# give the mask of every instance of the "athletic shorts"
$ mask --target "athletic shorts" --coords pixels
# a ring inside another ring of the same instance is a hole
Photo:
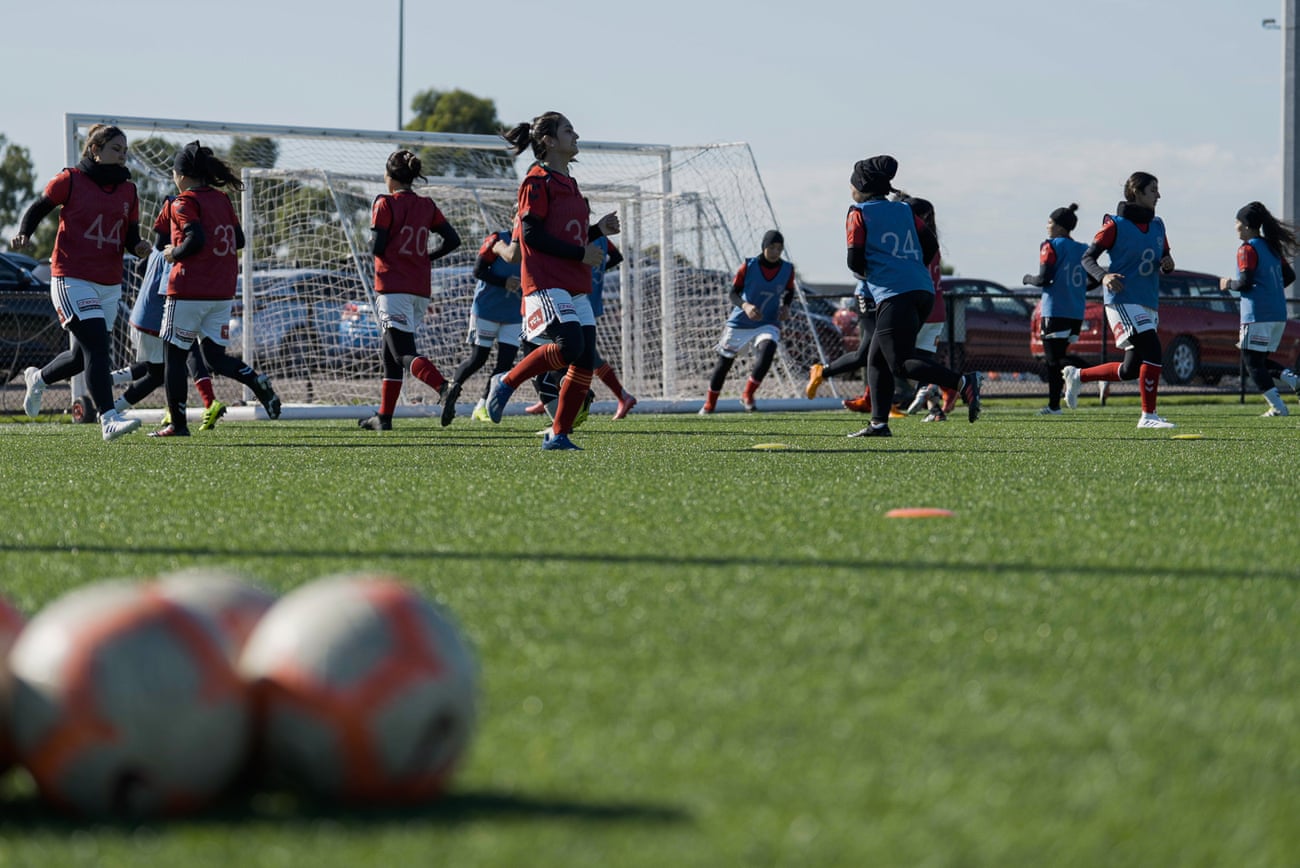
[[[937,354],[939,342],[944,330],[945,322],[935,322],[933,323],[922,323],[917,333],[915,345],[915,349],[919,351],[928,352]]]
[[[197,340],[208,339],[223,347],[229,345],[229,325],[233,303],[232,299],[214,300],[182,299],[169,296],[165,303],[161,336],[165,342],[186,350],[190,349]]]
[[[1126,350],[1132,347],[1132,337],[1138,333],[1158,330],[1158,313],[1155,309],[1140,305],[1128,304],[1112,304],[1105,307],[1108,324],[1118,349]]]
[[[753,341],[756,348],[761,342],[772,341],[779,345],[780,337],[780,327],[774,324],[766,324],[752,328],[738,328],[729,325],[725,327],[721,338],[716,348],[719,354],[726,358],[734,359],[741,350]]]
[[[488,348],[492,347],[494,343],[518,347],[521,341],[521,326],[520,322],[503,323],[480,318],[471,312],[468,331],[467,344]]]
[[[1063,339],[1072,342],[1078,339],[1081,331],[1082,319],[1055,317],[1045,317],[1040,320],[1040,332],[1042,340],[1057,339]]]
[[[523,338],[531,341],[556,323],[575,322],[583,326],[595,326],[595,318],[588,294],[572,294],[563,289],[547,289],[535,291],[524,298]]]
[[[137,362],[147,362],[151,364],[162,364],[165,360],[165,344],[160,336],[137,330],[133,330],[133,342],[135,349]]]
[[[406,293],[377,293],[376,308],[382,329],[394,329],[414,333],[424,318],[430,302],[430,298]]]
[[[1286,324],[1286,321],[1258,322],[1240,325],[1238,347],[1246,351],[1261,352],[1266,354],[1275,351],[1280,345]]]
[[[62,326],[66,329],[69,322],[73,319],[89,320],[98,318],[104,320],[106,329],[111,332],[115,322],[122,293],[121,285],[103,285],[72,277],[53,276],[51,280],[51,299]]]

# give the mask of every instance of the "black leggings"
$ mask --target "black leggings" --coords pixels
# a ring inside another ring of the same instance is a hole
[[[491,348],[475,344],[469,357],[458,366],[453,377],[453,381],[462,385],[484,366],[491,353]],[[519,349],[516,345],[497,343],[497,360],[483,388],[482,397],[486,399],[490,390],[491,382],[490,377],[509,371],[513,366]]]
[[[59,354],[42,369],[42,377],[46,385],[70,379],[76,375],[85,372],[88,392],[100,415],[114,407],[110,352],[110,337],[104,319],[98,318],[87,320],[73,318],[65,326],[72,337],[72,347]]]
[[[1247,370],[1260,393],[1265,393],[1276,387],[1275,377],[1285,369],[1281,365],[1269,358],[1266,352],[1242,350],[1242,355]]]
[[[902,376],[923,383],[928,383],[951,389],[959,388],[961,375],[937,363],[916,357],[915,341],[920,325],[929,314],[934,302],[934,293],[918,290],[892,297],[877,304],[876,325],[868,351],[868,384],[873,396],[881,396],[885,400],[873,400],[872,422],[887,423],[890,409],[890,397],[895,393],[895,376]]]
[[[1159,366],[1163,364],[1161,347],[1157,333],[1154,329],[1133,334],[1131,338],[1131,345],[1126,351],[1118,372],[1122,380],[1127,381],[1139,378],[1141,365],[1145,363]]]

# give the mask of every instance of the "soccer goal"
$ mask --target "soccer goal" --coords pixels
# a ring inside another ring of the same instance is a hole
[[[468,318],[475,287],[472,271],[479,243],[490,233],[510,226],[519,180],[531,161],[527,153],[515,159],[497,136],[307,128],[151,118],[66,115],[66,138],[69,163],[74,163],[91,124],[105,122],[120,126],[130,139],[129,165],[140,189],[146,231],[167,195],[172,195],[171,158],[186,143],[198,138],[242,174],[245,191],[233,194],[247,238],[232,332],[232,349],[272,377],[286,404],[321,407],[375,403],[378,391],[380,335],[373,302],[373,260],[368,251],[370,206],[384,188],[383,169],[389,153],[403,146],[420,154],[427,179],[415,189],[436,201],[464,240],[461,249],[433,264],[434,301],[417,335],[417,346],[448,374],[465,355]],[[778,225],[748,144],[681,146],[584,141],[573,171],[597,216],[616,210],[624,228],[613,240],[626,259],[605,277],[605,312],[598,324],[599,351],[637,397],[671,401],[701,399],[716,358],[715,347],[728,312],[730,280],[743,259],[756,254],[763,232]],[[800,395],[808,364],[839,353],[828,317],[811,309],[801,287],[786,331],[783,350],[763,390],[767,397]],[[433,395],[416,381],[405,387],[403,401],[433,403]],[[487,369],[466,385],[465,396],[478,393]],[[115,343],[122,356],[131,342],[123,330]],[[743,377],[728,380],[738,393]]]

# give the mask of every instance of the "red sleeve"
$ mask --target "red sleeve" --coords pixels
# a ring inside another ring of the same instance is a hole
[[[855,208],[850,208],[846,220],[846,232],[847,248],[864,248],[866,241],[866,230],[861,209]]]
[[[741,264],[741,265],[737,272],[733,281],[733,288],[739,291],[743,291],[747,272],[747,262],[746,262]]]
[[[532,217],[545,221],[549,210],[549,200],[546,189],[545,179],[539,176],[525,177],[520,189],[518,218],[521,220],[528,217]]]
[[[172,219],[171,212],[172,201],[165,201],[161,208],[152,228],[155,233],[160,233],[169,236]]]
[[[58,205],[63,205],[67,203],[71,188],[71,169],[65,169],[53,178],[45,187],[44,196],[52,202]]]
[[[1040,265],[1054,265],[1056,261],[1056,256],[1055,249],[1049,241],[1044,241],[1040,248]]]
[[[495,243],[499,240],[496,233],[492,233],[485,238],[479,249],[478,255],[487,259],[488,262],[492,262],[496,257],[494,251]]]
[[[1258,267],[1258,256],[1253,246],[1247,243],[1243,243],[1238,249],[1237,254],[1237,268],[1239,272],[1245,272],[1253,270]]]
[[[393,217],[390,202],[388,196],[380,195],[375,200],[372,206],[372,213],[371,222],[372,228],[381,229],[388,229],[392,227]]]
[[[1112,248],[1116,239],[1116,227],[1114,221],[1107,215],[1103,220],[1103,224],[1101,228],[1094,237],[1093,244],[1100,249],[1108,250]]]
[[[173,202],[170,210],[173,225],[183,232],[185,226],[191,223],[201,223],[201,210],[196,197],[187,191],[179,195]]]

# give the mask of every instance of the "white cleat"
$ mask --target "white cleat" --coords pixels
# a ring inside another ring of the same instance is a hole
[[[110,442],[140,428],[142,423],[139,419],[128,419],[115,410],[111,410],[101,416],[102,437],[105,442]]]
[[[1077,408],[1077,403],[1082,384],[1079,367],[1074,366],[1067,366],[1063,368],[1064,392],[1064,399],[1067,407],[1072,410]]]
[[[1164,429],[1177,427],[1175,424],[1153,413],[1142,413],[1139,421],[1137,425],[1139,429],[1145,428],[1156,429]]]
[[[24,371],[24,378],[26,389],[24,401],[24,414],[31,418],[36,418],[40,413],[43,395],[46,385],[40,376],[40,369],[35,367],[27,367]]]

